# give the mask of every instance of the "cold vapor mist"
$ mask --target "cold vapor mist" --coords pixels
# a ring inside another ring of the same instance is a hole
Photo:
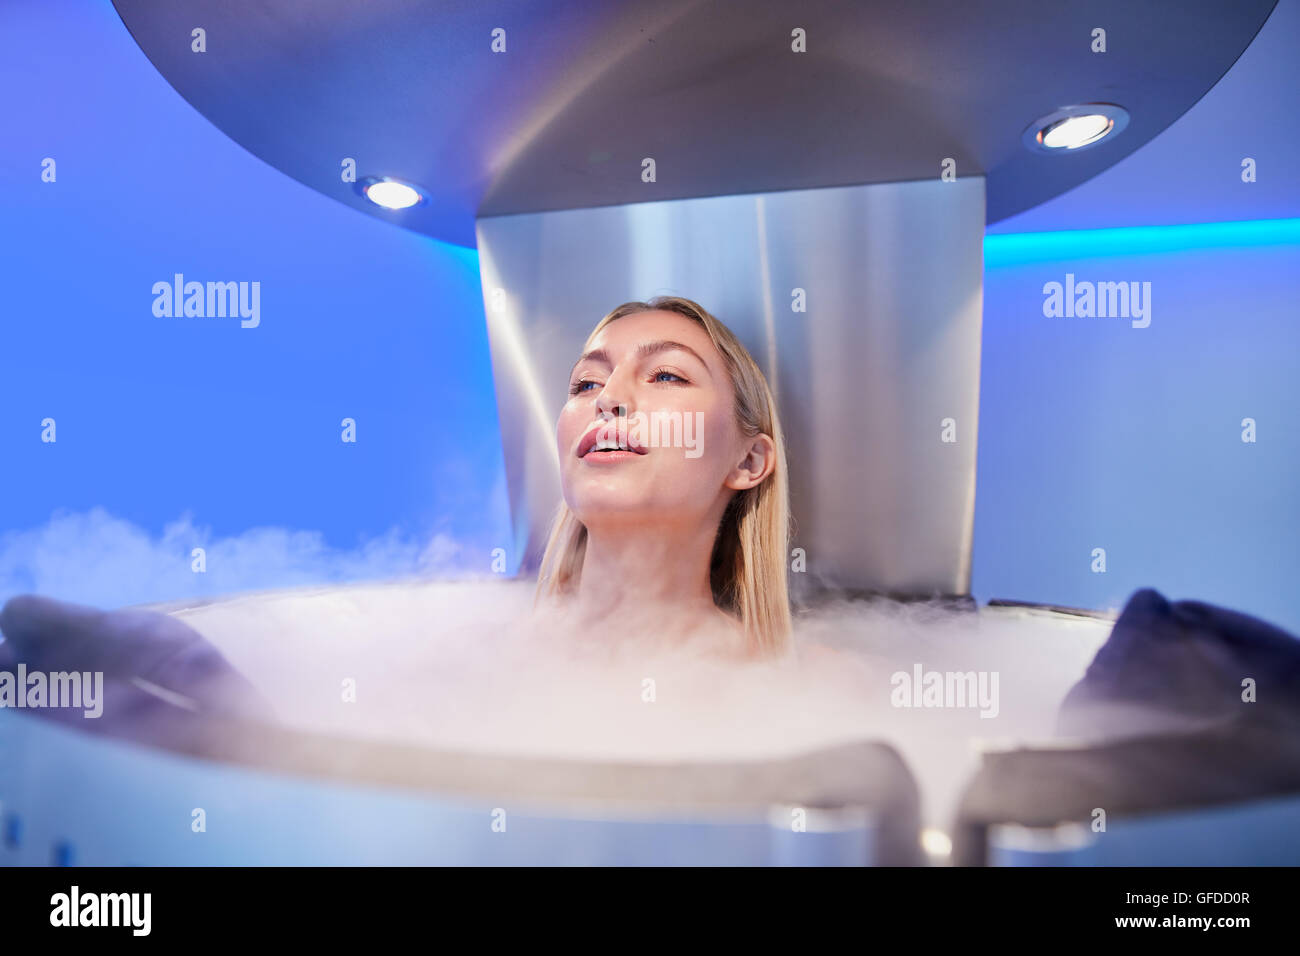
[[[1057,707],[1107,635],[1110,621],[1056,619],[1008,608],[958,612],[891,602],[837,604],[798,619],[795,660],[776,663],[741,662],[711,654],[704,641],[634,640],[603,632],[587,633],[532,613],[532,582],[487,580],[362,586],[296,594],[256,595],[175,613],[210,640],[260,689],[287,725],[351,737],[396,740],[445,749],[635,761],[766,758],[852,740],[875,739],[895,744],[918,778],[929,824],[947,826],[961,786],[976,768],[980,745],[1050,739]],[[899,675],[918,671],[996,674],[996,708],[976,699],[902,704]]]
[[[534,612],[532,582],[464,574],[467,563],[485,566],[487,552],[440,537],[420,543],[394,531],[351,552],[328,547],[319,533],[266,528],[218,539],[184,515],[157,538],[99,509],[83,514],[60,513],[45,527],[0,538],[0,600],[25,591],[101,607],[196,598],[192,604],[173,604],[171,613],[211,642],[263,694],[283,724],[316,732],[411,743],[444,749],[637,761],[766,758],[864,738],[894,744],[919,780],[926,823],[946,827],[962,786],[977,765],[980,746],[1050,739],[1058,705],[1106,638],[1111,622],[997,608],[957,611],[887,601],[830,603],[797,616],[793,658],[762,663],[719,656],[705,635],[686,641],[655,631],[652,606],[616,632]],[[207,572],[191,571],[190,552],[204,547]]]
[[[252,528],[232,537],[217,537],[186,514],[166,525],[160,537],[99,507],[86,512],[57,511],[45,526],[0,534],[0,603],[19,593],[37,593],[58,599],[107,608],[266,589],[412,576],[448,576],[472,560],[486,571],[488,549],[477,549],[471,558],[465,545],[440,535],[421,541],[394,529],[351,550],[330,547],[321,532],[273,527]],[[203,571],[195,572],[194,548],[203,548]]]

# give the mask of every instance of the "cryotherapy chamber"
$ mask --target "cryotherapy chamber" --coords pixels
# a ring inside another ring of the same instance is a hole
[[[965,607],[973,617],[1027,616],[1047,643],[1058,637],[1082,667],[1105,639],[1110,618],[1043,608],[976,607],[970,592],[979,414],[984,227],[1059,195],[1124,159],[1169,126],[1221,78],[1267,20],[1273,0],[1106,12],[1111,34],[1141,37],[1101,59],[1089,56],[1078,15],[1095,4],[1014,4],[996,11],[944,4],[746,4],[743,12],[700,2],[560,3],[522,12],[499,5],[386,4],[381,31],[364,4],[235,1],[205,13],[207,34],[238,38],[192,57],[186,7],[115,0],[114,7],[162,78],[230,137],[273,166],[339,202],[429,236],[477,249],[502,437],[511,535],[508,571],[524,581],[535,571],[559,489],[553,438],[562,380],[592,325],[617,303],[671,293],[697,299],[738,333],[772,383],[788,437],[795,540],[807,566],[792,582],[802,602],[876,596]],[[1,711],[3,863],[592,863],[921,864],[922,809],[927,784],[904,751],[875,739],[762,760],[652,764],[498,755],[354,740],[228,718],[200,720],[172,701],[175,735],[95,734],[28,715]],[[979,797],[1007,763],[987,758],[962,805],[956,862],[1030,864],[1096,843],[1055,833],[1078,819],[1075,805],[1000,819]],[[1175,826],[1202,827],[1225,806],[1223,794],[1173,794],[1162,804],[1122,803],[1115,816],[1149,862],[1216,862],[1213,846],[1190,848]],[[223,646],[223,607],[271,614],[280,594],[154,607]],[[1264,833],[1295,818],[1283,779],[1269,793],[1230,805]],[[1100,138],[1060,156],[1036,147],[1066,120],[1098,116],[1109,124]],[[411,187],[419,201],[401,210],[380,207],[370,193],[383,182]],[[339,591],[294,596],[305,602],[382,599]],[[203,840],[190,825],[195,808],[215,822]],[[356,180],[339,179],[337,157],[355,157]],[[405,112],[362,109],[361,92]],[[511,820],[500,841],[498,810]]]

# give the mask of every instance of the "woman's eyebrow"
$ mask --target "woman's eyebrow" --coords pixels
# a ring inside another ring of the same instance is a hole
[[[674,350],[682,350],[693,356],[705,369],[711,378],[712,373],[707,362],[692,348],[682,343],[669,340],[661,340],[652,342],[644,343],[637,348],[636,354],[638,359],[643,359],[662,352]],[[607,365],[611,364],[607,351],[603,349],[596,349],[582,354],[571,370],[571,375],[578,366],[585,362],[600,362]]]
[[[693,349],[683,343],[667,340],[643,343],[637,350],[637,358],[645,358],[665,351],[678,350],[685,351],[694,357],[705,369],[708,374],[712,377],[711,371],[707,362]]]
[[[607,352],[603,349],[597,349],[582,354],[571,370],[571,376],[578,366],[587,361],[602,362],[607,365],[611,364],[609,360]]]

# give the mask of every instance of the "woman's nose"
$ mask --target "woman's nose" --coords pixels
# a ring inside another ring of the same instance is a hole
[[[598,400],[597,405],[599,410],[613,417],[628,417],[630,414],[629,406],[623,402],[609,402]]]
[[[628,417],[631,413],[631,405],[630,396],[623,385],[612,379],[602,388],[597,398],[597,406],[598,410],[614,417]]]

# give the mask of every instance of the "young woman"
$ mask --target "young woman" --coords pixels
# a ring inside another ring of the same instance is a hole
[[[568,399],[560,414],[556,431],[563,494],[540,569],[537,597],[581,631],[640,640],[649,635],[671,642],[692,639],[748,657],[789,656],[791,620],[787,588],[788,496],[784,444],[771,391],[758,365],[731,331],[697,303],[677,296],[619,305],[596,325],[571,372]]]
[[[568,398],[556,423],[563,495],[540,571],[537,601],[561,617],[562,627],[538,613],[541,661],[578,643],[597,648],[626,647],[640,664],[643,652],[679,645],[728,658],[794,660],[787,582],[788,500],[784,444],[771,393],[757,364],[728,328],[694,302],[677,297],[622,305],[600,320],[572,371]],[[95,729],[130,737],[192,732],[177,714],[229,712],[269,721],[270,707],[203,637],[177,618],[140,608],[107,612],[33,595],[13,597],[0,612],[0,669],[21,660],[35,670],[104,670],[107,717]]]

